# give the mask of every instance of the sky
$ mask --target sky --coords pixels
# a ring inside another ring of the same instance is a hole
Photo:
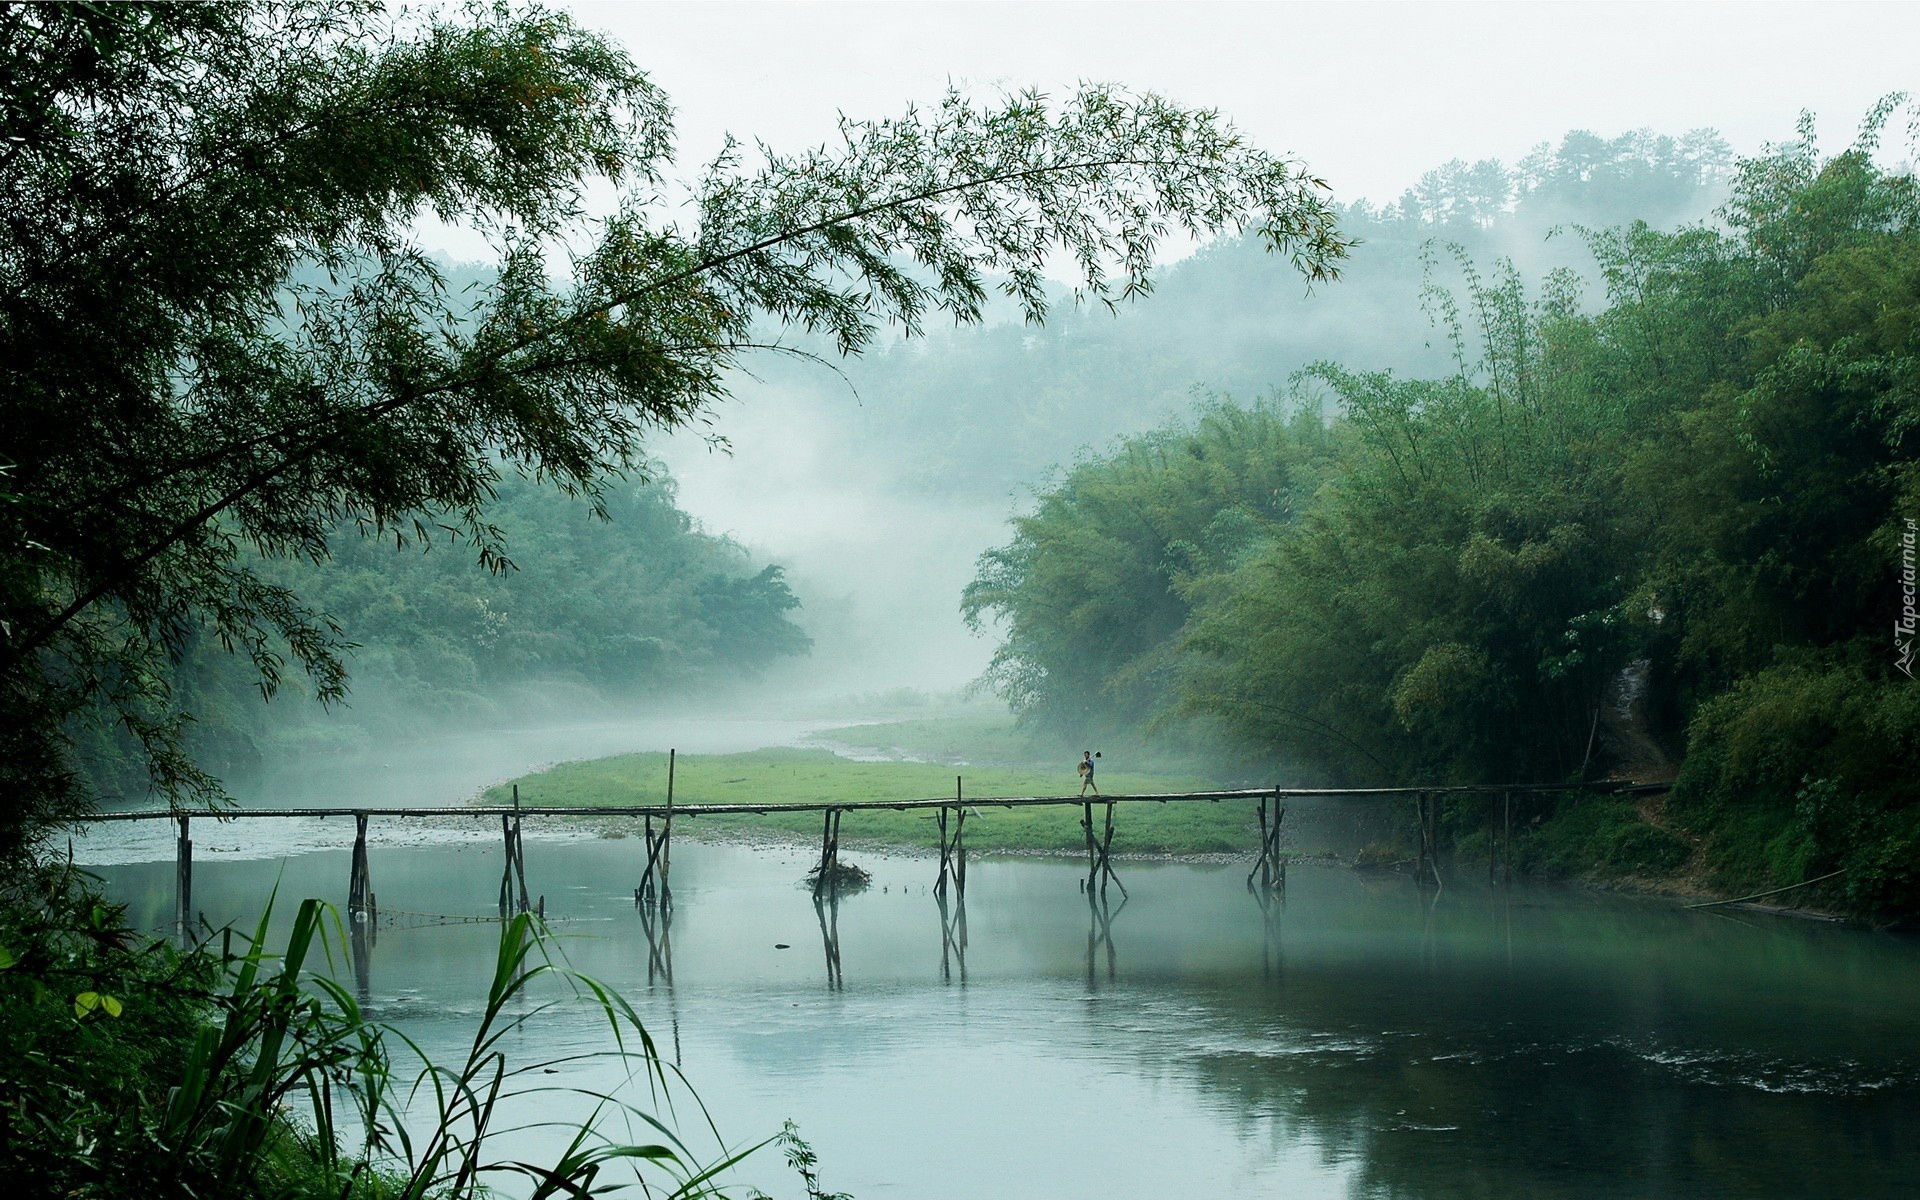
[[[580,23],[612,33],[676,106],[680,176],[692,177],[730,133],[789,153],[833,138],[839,115],[882,118],[939,98],[950,85],[985,94],[1033,86],[1059,94],[1083,81],[1113,82],[1222,111],[1266,150],[1296,156],[1331,184],[1336,200],[1391,201],[1428,170],[1450,159],[1518,161],[1537,145],[1581,128],[1608,137],[1643,127],[1674,135],[1710,126],[1742,153],[1791,137],[1802,109],[1816,113],[1829,152],[1847,143],[1862,114],[1885,93],[1920,85],[1920,4],[1356,3],[709,3],[567,4]],[[733,440],[732,456],[711,455],[697,438],[675,437],[656,447],[680,480],[680,503],[704,524],[786,564],[809,607],[839,606],[842,621],[863,629],[868,662],[898,665],[898,678],[861,674],[873,685],[959,686],[982,670],[992,645],[961,628],[956,601],[979,551],[1005,538],[1007,512],[953,512],[931,504],[905,511],[867,487],[786,399],[744,381],[718,415],[716,430]],[[425,237],[457,258],[485,257],[484,246],[442,230]],[[814,667],[847,653],[821,645]]]

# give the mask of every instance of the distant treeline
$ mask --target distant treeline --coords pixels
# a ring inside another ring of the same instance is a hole
[[[1721,171],[1726,199],[1715,220],[1664,231],[1646,222],[1574,232],[1591,263],[1538,276],[1509,260],[1485,261],[1459,232],[1523,219],[1537,200],[1564,215],[1580,192],[1537,182],[1519,196],[1462,168],[1451,190],[1418,191],[1352,233],[1409,228],[1406,242],[1428,238],[1423,308],[1449,364],[1414,378],[1361,356],[1306,365],[1265,402],[1223,400],[1072,467],[983,561],[964,602],[970,618],[1005,622],[992,679],[1029,721],[1070,730],[1210,719],[1302,780],[1378,783],[1560,780],[1683,760],[1664,820],[1705,837],[1704,858],[1724,885],[1787,885],[1839,870],[1849,903],[1886,916],[1920,910],[1920,693],[1897,649],[1904,563],[1920,507],[1920,202],[1913,177],[1875,166],[1876,121],[1852,150],[1822,158],[1811,135],[1726,168],[1708,140],[1659,170],[1611,169],[1673,205]],[[1644,828],[1585,847],[1589,866],[1628,871],[1676,866],[1687,846]],[[1552,162],[1529,178],[1559,178]]]
[[[507,538],[508,561],[483,570],[473,548],[428,521],[404,547],[345,526],[331,538],[328,560],[266,563],[263,572],[333,618],[352,641],[353,702],[345,732],[356,732],[353,714],[414,725],[487,711],[491,692],[529,682],[579,684],[599,695],[633,700],[664,699],[755,674],[782,657],[806,654],[811,640],[791,619],[799,604],[776,565],[756,565],[739,545],[704,532],[676,504],[674,481],[655,463],[646,476],[609,486],[597,515],[579,501],[517,477],[502,480],[488,518]],[[195,641],[173,680],[177,702],[197,717],[191,736],[197,758],[216,773],[245,772],[272,739],[321,729],[320,712],[293,679],[272,705],[262,705],[251,667],[208,638]],[[85,757],[107,794],[141,794],[146,778],[122,735],[108,727],[82,732]]]
[[[789,360],[759,364],[790,410],[797,393],[814,401],[812,417],[868,478],[891,470],[900,489],[993,504],[1041,479],[1084,446],[1100,446],[1191,410],[1194,386],[1241,395],[1255,395],[1312,362],[1327,359],[1423,373],[1445,370],[1448,361],[1422,310],[1423,256],[1434,237],[1457,242],[1476,260],[1509,255],[1529,274],[1556,264],[1587,265],[1572,227],[1611,225],[1640,218],[1663,228],[1708,214],[1725,196],[1734,158],[1723,140],[1705,130],[1676,138],[1636,130],[1610,139],[1579,131],[1509,167],[1496,161],[1449,163],[1428,172],[1396,202],[1379,208],[1362,202],[1342,210],[1342,232],[1359,240],[1337,283],[1309,291],[1250,239],[1222,239],[1165,272],[1149,299],[1117,309],[1076,309],[1063,297],[1042,328],[1011,320],[989,328],[939,332],[841,364],[846,377]]]

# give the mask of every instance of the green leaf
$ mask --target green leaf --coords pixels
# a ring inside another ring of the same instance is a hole
[[[73,1002],[73,1008],[76,1019],[82,1019],[96,1011],[104,1012],[109,1017],[119,1017],[123,1011],[123,1003],[113,996],[92,991],[86,991],[75,995]]]

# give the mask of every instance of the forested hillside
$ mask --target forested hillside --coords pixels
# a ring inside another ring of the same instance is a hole
[[[220,775],[244,771],[278,740],[355,737],[366,720],[386,728],[425,728],[449,717],[495,717],[502,694],[524,684],[577,685],[593,695],[629,701],[671,699],[756,674],[780,658],[808,653],[809,638],[791,619],[799,604],[778,566],[755,564],[739,546],[705,533],[676,504],[673,480],[655,463],[646,475],[609,487],[599,516],[578,500],[515,477],[502,480],[488,519],[504,535],[508,559],[483,570],[474,547],[430,523],[404,546],[345,525],[329,538],[330,557],[318,563],[287,559],[263,566],[269,578],[332,617],[350,641],[351,706],[328,713],[311,701],[298,678],[264,706],[250,667],[207,637],[195,638],[173,682],[179,705],[197,715],[188,737],[198,761]],[[145,771],[124,734],[107,725],[83,731],[86,758],[105,794],[140,795],[146,788]]]
[[[1920,695],[1897,648],[1904,560],[1920,510],[1920,203],[1911,174],[1875,165],[1876,122],[1854,148],[1823,158],[1810,134],[1736,166],[1718,219],[1666,232],[1646,222],[1572,232],[1588,266],[1538,275],[1441,229],[1424,304],[1449,367],[1410,376],[1396,357],[1345,351],[1273,382],[1286,390],[1264,402],[1223,402],[1075,465],[983,562],[964,603],[971,618],[1006,622],[992,678],[1029,720],[1069,729],[1132,728],[1204,715],[1301,782],[1477,782],[1590,778],[1622,765],[1623,746],[1601,732],[1631,719],[1682,765],[1666,820],[1705,839],[1704,860],[1722,884],[1784,885],[1843,870],[1833,894],[1866,911],[1899,915],[1920,907]],[[1550,823],[1534,844],[1541,865],[1554,869],[1663,870],[1689,857],[1680,838],[1621,815],[1571,850]]]

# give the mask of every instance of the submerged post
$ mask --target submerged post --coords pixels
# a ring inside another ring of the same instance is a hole
[[[350,922],[357,924],[371,919],[371,902],[370,879],[367,845],[368,814],[356,811],[355,816],[356,832],[351,861],[347,908]]]
[[[505,862],[499,897],[499,909],[503,919],[513,913],[526,913],[531,906],[526,879],[519,813],[520,801],[517,783],[513,788],[513,815],[502,814],[503,843]],[[517,906],[514,893],[517,879]]]
[[[191,918],[192,865],[192,842],[190,836],[189,817],[182,815],[177,818],[179,830],[176,845],[177,866],[176,873],[176,918],[175,929],[176,939],[182,942],[187,941]]]

